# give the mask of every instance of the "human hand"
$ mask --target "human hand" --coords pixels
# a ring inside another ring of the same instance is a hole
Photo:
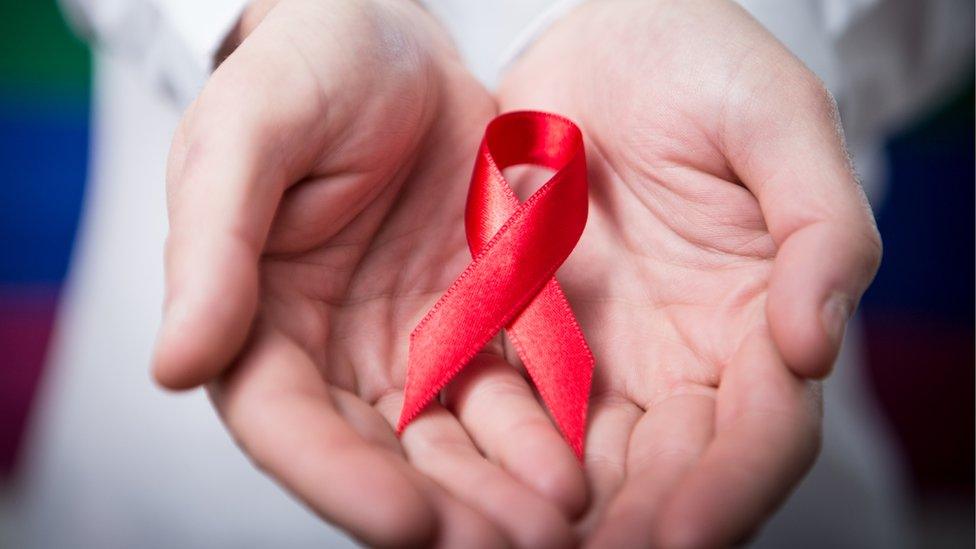
[[[585,4],[554,26],[510,70],[497,93],[501,110],[536,109],[558,112],[576,120],[586,134],[591,198],[589,223],[577,248],[557,274],[597,358],[585,458],[592,508],[580,526],[593,547],[674,546],[687,547],[729,545],[750,534],[773,511],[812,464],[820,441],[820,394],[816,379],[828,374],[842,338],[845,323],[879,265],[881,246],[872,216],[849,165],[832,99],[817,79],[751,17],[731,2],[690,0],[609,0]]]
[[[155,376],[165,387],[185,388],[209,381],[214,405],[245,452],[261,467],[325,518],[371,545],[438,544],[452,546],[560,546],[573,542],[570,518],[585,505],[585,481],[577,461],[546,416],[524,379],[502,359],[500,343],[486,350],[453,385],[445,405],[435,404],[397,439],[392,428],[402,403],[408,333],[469,260],[462,220],[470,168],[485,125],[498,110],[491,96],[466,72],[440,27],[410,1],[287,1],[253,3],[239,25],[244,40],[220,66],[182,121],[173,144],[167,175],[171,230],[167,244],[167,302],[155,358]]]

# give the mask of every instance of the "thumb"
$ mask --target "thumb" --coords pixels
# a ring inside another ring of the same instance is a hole
[[[836,358],[846,323],[877,270],[881,256],[881,242],[869,205],[852,171],[843,140],[835,102],[820,82],[803,68],[790,79],[781,75],[777,87],[785,93],[767,94],[730,127],[726,142],[727,154],[734,170],[758,199],[769,230],[778,247],[769,287],[766,308],[771,334],[788,366],[799,376],[819,378],[828,375]]]
[[[166,245],[166,302],[154,358],[154,375],[161,385],[175,389],[192,387],[216,376],[243,346],[254,317],[258,292],[258,261],[279,202],[286,187],[301,176],[302,167],[311,163],[309,144],[322,140],[324,107],[313,77],[286,41],[275,39],[277,21],[269,17],[215,72],[201,94],[185,115],[174,139],[168,167],[167,188],[170,231]]]

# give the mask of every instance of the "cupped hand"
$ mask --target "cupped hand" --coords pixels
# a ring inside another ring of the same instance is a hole
[[[167,301],[155,358],[155,376],[165,387],[188,388],[209,381],[212,399],[232,434],[254,462],[326,518],[370,545],[561,546],[574,541],[570,521],[585,505],[585,480],[578,463],[517,371],[504,361],[500,341],[484,351],[453,385],[448,398],[433,405],[397,439],[392,427],[400,411],[409,332],[470,259],[463,231],[464,202],[473,159],[485,125],[498,111],[493,98],[466,72],[443,31],[411,1],[286,0],[251,4],[239,25],[242,38],[185,115],[172,145],[168,174]]]
[[[593,504],[581,527],[593,547],[730,545],[753,532],[798,482],[817,454],[820,429],[820,395],[815,379],[826,376],[835,358],[848,317],[878,267],[881,247],[873,218],[849,165],[833,101],[820,82],[761,26],[732,2],[695,0],[610,0],[586,3],[554,26],[511,68],[497,94],[501,111],[529,108],[555,111],[577,120],[586,135],[591,197],[589,222],[580,243],[558,274],[596,357],[585,465]]]

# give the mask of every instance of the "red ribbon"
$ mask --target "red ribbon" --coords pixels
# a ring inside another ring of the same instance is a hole
[[[554,275],[576,245],[586,224],[588,199],[585,156],[581,131],[566,118],[539,112],[514,112],[501,115],[489,123],[478,153],[470,186],[465,216],[467,240],[474,259],[411,333],[404,402],[397,430],[401,432],[441,390],[503,327],[561,432],[578,457],[582,457],[588,399],[594,360],[572,311]],[[525,202],[521,203],[501,173],[503,169],[518,164],[533,164],[556,170],[555,174]]]

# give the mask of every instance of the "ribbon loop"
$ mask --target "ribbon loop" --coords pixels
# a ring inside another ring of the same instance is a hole
[[[465,220],[467,239],[474,259],[411,333],[404,403],[397,429],[401,432],[441,390],[503,327],[506,331],[552,417],[577,456],[582,457],[585,422],[594,359],[554,274],[576,245],[585,226],[588,200],[585,156],[581,132],[570,120],[551,114],[525,111],[502,114],[488,125],[476,159],[467,201]],[[556,170],[555,174],[522,204],[501,173],[504,168],[520,164],[533,164]]]

